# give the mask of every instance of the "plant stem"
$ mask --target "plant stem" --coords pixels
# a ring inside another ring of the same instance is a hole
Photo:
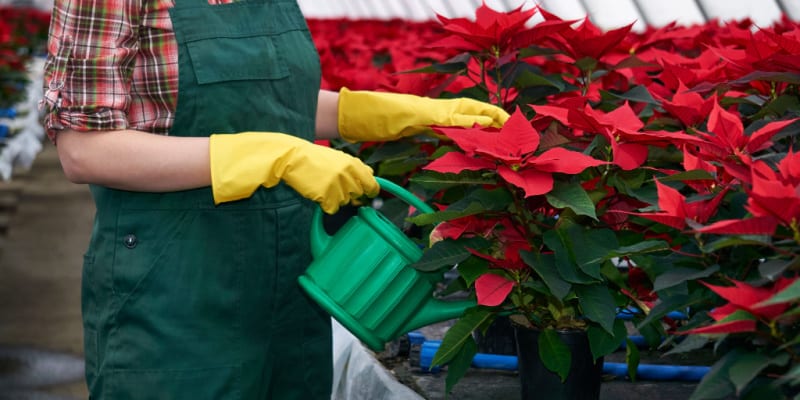
[[[502,93],[501,91],[502,87],[502,83],[499,65],[498,65],[500,57],[499,48],[494,46],[494,64],[496,84],[496,105],[503,108]]]

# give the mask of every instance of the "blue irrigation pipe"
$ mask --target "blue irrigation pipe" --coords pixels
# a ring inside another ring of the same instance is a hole
[[[637,368],[637,378],[642,380],[665,381],[689,381],[693,382],[700,381],[711,369],[707,366],[688,366],[672,365],[640,364]],[[472,367],[482,369],[490,369],[516,371],[518,367],[518,357],[511,355],[496,355],[479,353],[473,358]],[[426,340],[422,345],[420,355],[420,366],[423,371],[437,372],[439,368],[432,365],[433,358],[442,342],[437,340]],[[604,362],[603,373],[626,378],[628,374],[628,367],[626,363]]]
[[[636,308],[630,307],[625,309],[619,310],[616,316],[618,319],[625,320],[632,320],[635,315],[640,315],[644,316],[643,312]],[[666,317],[670,318],[674,320],[687,320],[688,316],[686,313],[678,311],[673,311],[666,314]]]
[[[16,117],[16,110],[13,108],[0,108],[0,118],[5,118],[12,119]]]

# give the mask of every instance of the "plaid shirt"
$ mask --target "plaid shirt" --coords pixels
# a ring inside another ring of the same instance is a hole
[[[46,109],[45,126],[52,141],[59,129],[69,128],[81,131],[131,129],[166,135],[172,126],[177,103],[178,77],[178,58],[177,45],[168,11],[174,4],[174,0],[105,0],[101,1],[79,0],[56,0],[51,19],[48,53],[44,74],[44,97],[41,104]],[[209,0],[211,4],[229,3],[236,0]]]

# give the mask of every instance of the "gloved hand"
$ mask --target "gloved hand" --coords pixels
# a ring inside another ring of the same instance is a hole
[[[215,204],[246,198],[252,195],[259,186],[271,187],[277,185],[281,180],[305,197],[319,203],[324,212],[333,214],[342,205],[347,204],[363,195],[374,196],[379,193],[379,185],[375,179],[371,168],[356,158],[338,150],[318,145],[287,134],[267,132],[246,132],[235,134],[216,134],[210,136],[209,150],[212,187]]]
[[[509,117],[508,113],[496,106],[469,98],[447,99],[436,99],[406,94],[388,93],[368,91],[351,91],[344,87],[339,91],[338,126],[341,137],[350,142],[375,141],[389,141],[420,133],[430,125],[470,127],[477,123],[482,126],[501,127]]]

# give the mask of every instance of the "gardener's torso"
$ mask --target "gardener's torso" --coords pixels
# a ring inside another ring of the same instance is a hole
[[[210,188],[164,193],[129,192],[92,185],[98,213],[84,267],[83,298],[87,380],[94,398],[149,398],[157,390],[159,398],[198,399],[327,398],[330,388],[330,318],[305,298],[295,280],[310,262],[308,239],[312,203],[282,184],[270,189],[261,188],[248,199],[214,206]],[[299,9],[294,1],[254,0],[211,6],[204,0],[180,0],[172,9],[170,2],[149,1],[142,22],[129,110],[130,128],[179,136],[199,136],[247,131],[284,132],[312,140],[319,82],[319,61]],[[296,363],[303,373],[283,372],[284,364]]]

